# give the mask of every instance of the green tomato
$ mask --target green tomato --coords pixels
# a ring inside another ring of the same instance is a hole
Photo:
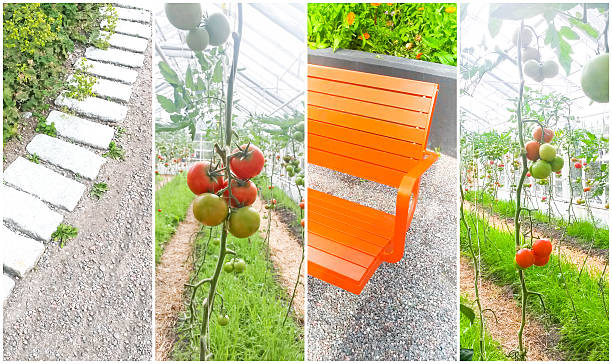
[[[539,153],[540,159],[541,159],[548,162],[552,161],[556,156],[556,151],[554,147],[550,144],[546,143],[541,145],[539,149]]]
[[[221,243],[220,239],[212,239],[211,243],[212,245],[217,246]]]
[[[239,258],[234,261],[234,269],[236,273],[243,273],[246,269],[247,266],[245,261],[243,259]]]
[[[552,171],[555,172],[561,171],[562,167],[563,169],[564,162],[563,158],[559,156],[555,156],[555,157],[550,163]]]
[[[220,326],[227,326],[229,323],[229,316],[227,315],[221,315],[221,313],[218,317],[217,321]]]
[[[234,271],[234,266],[233,261],[228,261],[230,262],[226,262],[223,266],[223,270],[227,273],[232,273],[230,272]]]
[[[544,179],[548,177],[552,171],[551,165],[547,162],[544,160],[539,160],[532,164],[531,169],[531,173],[534,178],[539,179]]]

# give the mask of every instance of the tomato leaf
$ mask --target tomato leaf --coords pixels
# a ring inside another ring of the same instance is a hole
[[[159,62],[158,66],[162,75],[167,82],[173,85],[176,85],[180,83],[178,76],[174,70],[165,62],[161,61],[163,62]]]
[[[570,23],[578,28],[582,30],[586,33],[591,37],[595,39],[599,37],[599,32],[590,25],[579,20],[574,18],[569,18]]]
[[[176,112],[176,109],[173,101],[169,99],[162,95],[157,95],[157,99],[160,105],[165,111],[169,113],[173,113]]]
[[[193,90],[195,87],[194,83],[193,82],[193,76],[192,72],[191,67],[189,64],[186,71],[185,80],[185,86],[188,88]]]
[[[566,26],[562,26],[559,31],[559,34],[568,40],[576,40],[580,39],[579,35],[570,28]]]
[[[473,309],[461,303],[460,304],[460,312],[466,316],[470,321],[471,325],[472,324],[474,323],[475,315]]]
[[[216,64],[213,72],[213,76],[212,81],[216,83],[220,83],[222,80],[222,76],[223,72],[222,63],[220,59]]]

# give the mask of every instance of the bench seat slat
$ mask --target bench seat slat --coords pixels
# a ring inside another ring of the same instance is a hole
[[[355,115],[348,113],[323,108],[316,106],[308,105],[309,130],[313,121],[322,122],[330,124],[387,137],[414,143],[418,145],[423,145],[426,141],[427,131],[422,128],[412,127],[382,120]]]
[[[336,216],[344,216],[345,219],[359,221],[359,224],[370,224],[375,226],[381,230],[392,230],[394,222],[394,215],[349,201],[347,200],[312,189],[308,189],[308,198],[311,203],[309,206],[309,211],[318,211],[322,213],[329,211],[335,212]],[[390,237],[390,234],[383,234],[382,237]]]
[[[430,111],[431,99],[423,96],[409,94],[370,87],[363,85],[359,85],[312,77],[308,77],[308,90],[362,101],[380,104],[392,107],[428,113]]]
[[[354,143],[360,145],[377,150],[383,153],[390,153],[421,160],[423,152],[423,146],[421,145],[387,137],[330,124],[324,123],[309,119],[308,130],[309,136],[318,136],[327,137],[350,143]]]
[[[308,91],[308,104],[325,108],[359,115],[367,117],[374,118],[405,125],[414,126],[421,128],[425,128],[429,121],[429,114],[407,110],[371,103],[330,95]]]
[[[325,137],[313,134],[308,134],[308,142],[309,148],[325,151],[329,151],[335,154],[343,156],[350,157],[354,159],[403,172],[408,171],[417,161],[416,159],[402,156],[370,148],[333,139],[331,139],[335,136]]]
[[[308,162],[314,164],[326,167],[341,172],[351,174],[358,177],[366,179],[393,187],[398,187],[404,175],[401,171],[395,170],[350,158],[308,147]]]
[[[383,248],[388,244],[389,240],[377,235],[370,233],[363,229],[357,229],[353,226],[343,223],[339,221],[327,218],[323,215],[318,214],[314,212],[311,215],[309,211],[308,222],[312,227],[312,231],[322,232],[332,230],[336,231],[345,235],[351,236],[357,239],[360,239]]]
[[[372,263],[373,264],[376,255],[367,254],[349,246],[342,244],[321,236],[312,233],[308,233],[308,245],[326,252],[368,269]],[[378,253],[380,253],[381,249],[378,249]]]
[[[367,271],[366,268],[333,255],[315,248],[309,245],[308,250],[309,264],[313,263],[329,271],[332,271],[355,282],[359,282],[364,276]]]
[[[436,93],[437,85],[431,83],[400,78],[363,72],[328,67],[324,66],[308,64],[308,75],[314,77],[323,78],[337,81],[353,83],[395,91],[427,96],[431,97]]]

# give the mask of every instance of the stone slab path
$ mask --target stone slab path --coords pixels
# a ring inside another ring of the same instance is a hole
[[[93,91],[97,97],[89,97],[83,100],[76,100],[61,94],[55,101],[56,108],[49,113],[46,123],[55,125],[57,136],[37,134],[25,148],[36,162],[19,157],[4,170],[4,182],[2,194],[4,208],[2,249],[4,274],[1,281],[0,294],[4,305],[16,283],[15,279],[24,277],[37,263],[52,235],[63,220],[63,214],[75,210],[86,191],[85,185],[79,181],[82,177],[94,181],[106,159],[103,155],[115,135],[115,130],[126,118],[133,85],[143,64],[151,33],[151,15],[149,11],[124,4],[115,6],[119,19],[114,33],[109,40],[110,47],[104,50],[92,47],[86,48],[84,61],[78,60],[74,65],[97,78]],[[74,79],[71,74],[67,82]]]

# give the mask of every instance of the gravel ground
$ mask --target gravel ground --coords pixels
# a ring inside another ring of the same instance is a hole
[[[307,354],[309,360],[456,360],[457,354],[457,222],[456,159],[442,155],[422,178],[418,205],[406,239],[406,248],[404,258],[396,264],[382,263],[360,295],[352,294],[312,277],[308,277],[308,328]],[[395,200],[397,193],[395,189],[311,165],[309,171],[309,187],[318,190],[391,213],[395,212]]]
[[[126,152],[126,161],[107,160],[96,180],[108,183],[109,190],[99,202],[85,194],[74,212],[65,213],[64,222],[79,228],[79,234],[75,239],[67,242],[64,248],[59,248],[55,242],[49,244],[37,267],[18,282],[4,309],[4,360],[152,360],[152,268],[153,264],[151,207],[152,193],[151,162],[152,134],[151,119],[151,42],[129,104],[130,108],[127,118],[120,124],[127,132],[118,142]],[[89,192],[92,182],[81,181],[86,183]]]

